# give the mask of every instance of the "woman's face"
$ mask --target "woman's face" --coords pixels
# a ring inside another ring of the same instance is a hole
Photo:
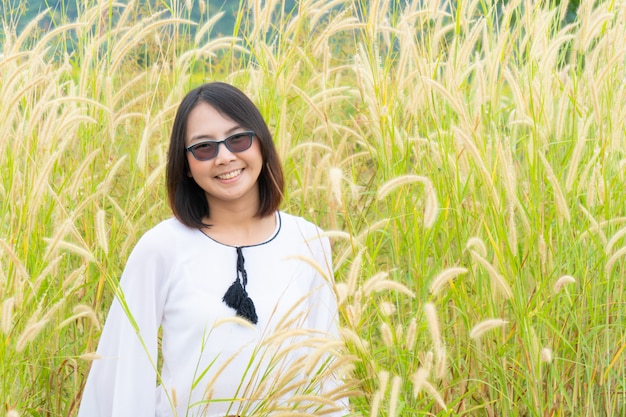
[[[223,143],[218,146],[218,154],[214,158],[204,161],[197,160],[190,152],[186,152],[190,169],[189,174],[205,192],[210,207],[221,204],[244,204],[257,210],[259,206],[259,198],[257,181],[263,165],[263,160],[259,140],[255,137],[247,150],[235,153],[230,151]],[[185,147],[208,140],[220,141],[236,133],[248,131],[249,129],[220,114],[215,108],[205,102],[199,102],[189,114],[187,122],[187,135],[185,139]]]

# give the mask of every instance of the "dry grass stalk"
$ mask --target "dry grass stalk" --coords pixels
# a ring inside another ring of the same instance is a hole
[[[417,321],[415,317],[413,317],[410,322],[406,334],[405,343],[405,347],[408,351],[412,351],[415,345],[417,332]]]
[[[389,411],[388,416],[395,417],[397,413],[397,408],[399,400],[400,392],[402,385],[402,378],[396,374],[392,379],[389,401]]]
[[[552,351],[552,350],[546,347],[545,347],[541,349],[540,356],[541,362],[549,364],[551,363],[553,358]]]
[[[571,220],[571,217],[567,202],[562,190],[552,168],[550,164],[545,157],[542,152],[538,152],[537,154],[539,158],[542,162],[546,171],[546,174],[551,185],[553,189],[555,196],[556,204],[561,216],[558,216],[559,219],[564,218],[568,224]]]
[[[386,291],[396,291],[404,294],[412,298],[415,298],[415,293],[409,289],[404,285],[398,282],[391,280],[384,279],[389,275],[387,273],[383,272],[375,275],[371,277],[368,281],[363,284],[362,290],[364,295],[368,296],[372,293]]]
[[[483,336],[487,332],[492,329],[501,327],[508,323],[508,322],[502,319],[496,318],[488,319],[481,322],[475,325],[471,330],[469,335],[471,339],[477,340]]]
[[[394,346],[394,338],[393,333],[388,323],[384,322],[383,321],[380,325],[380,331],[383,342],[386,347],[390,347]]]
[[[13,322],[13,313],[15,305],[15,297],[12,296],[4,300],[2,304],[2,316],[0,324],[0,330],[6,335],[11,331]]]
[[[478,261],[488,272],[492,283],[497,290],[506,298],[511,298],[513,294],[511,289],[509,285],[501,274],[497,272],[494,266],[479,254],[471,249],[470,251],[472,257]]]
[[[441,333],[439,321],[434,304],[430,303],[425,303],[424,309],[434,349],[434,362],[437,378],[443,378],[446,366],[446,350]]]
[[[562,289],[565,285],[570,284],[576,283],[576,279],[570,275],[564,275],[559,278],[555,283],[553,288],[553,292],[554,294],[558,294]]]
[[[428,290],[434,295],[438,295],[444,285],[451,282],[455,278],[460,275],[468,272],[467,268],[461,267],[452,267],[446,269],[434,278]]]

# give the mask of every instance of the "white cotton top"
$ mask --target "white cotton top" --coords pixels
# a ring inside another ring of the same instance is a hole
[[[276,396],[281,377],[295,360],[310,372],[305,359],[312,354],[311,347],[292,348],[302,341],[337,337],[337,307],[332,285],[332,264],[328,239],[320,236],[320,228],[301,218],[281,212],[277,215],[277,227],[272,237],[263,243],[242,248],[248,280],[246,289],[256,308],[259,324],[247,325],[231,320],[237,313],[222,301],[222,297],[236,278],[236,248],[215,241],[197,229],[187,227],[174,218],[162,222],[147,232],[139,241],[129,257],[120,282],[120,289],[112,305],[102,332],[97,351],[100,358],[93,361],[83,394],[78,417],[146,417],[251,415],[260,403]],[[318,330],[319,335],[307,330],[288,338],[269,337],[276,333],[277,326],[281,328]],[[161,365],[158,356],[159,327],[162,329]],[[296,393],[290,391],[279,395],[287,403]],[[325,390],[337,388],[337,380],[324,383]],[[340,405],[343,411],[327,415],[336,416],[347,414],[345,405]],[[268,343],[275,339],[284,341],[279,348]],[[287,355],[276,355],[277,349],[288,351]],[[125,312],[124,303],[133,319]]]

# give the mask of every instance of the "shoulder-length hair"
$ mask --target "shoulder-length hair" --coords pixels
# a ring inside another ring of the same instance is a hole
[[[204,191],[189,174],[190,170],[185,149],[188,115],[201,102],[207,103],[221,114],[237,123],[246,129],[253,131],[260,144],[263,166],[257,181],[259,189],[259,206],[255,216],[264,218],[278,210],[283,196],[284,180],[281,164],[268,127],[259,110],[244,93],[232,85],[220,82],[215,82],[202,85],[192,90],[184,97],[177,110],[172,129],[166,171],[166,180],[169,203],[175,217],[184,224],[193,228],[211,226],[204,223],[202,219],[210,216],[210,209]]]

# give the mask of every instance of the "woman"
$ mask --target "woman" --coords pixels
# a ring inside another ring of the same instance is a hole
[[[180,104],[173,124],[166,172],[169,202],[174,215],[147,232],[132,251],[122,276],[120,287],[104,326],[98,348],[99,359],[92,364],[79,412],[79,417],[231,416],[271,415],[271,410],[297,410],[310,413],[335,410],[333,415],[346,415],[346,406],[338,399],[341,386],[334,377],[328,349],[337,333],[337,308],[332,285],[330,245],[317,227],[303,219],[279,211],[284,183],[281,165],[268,128],[257,108],[243,92],[225,83],[208,83],[189,92]],[[311,395],[327,396],[331,401],[315,401]],[[158,347],[161,331],[161,352]]]

